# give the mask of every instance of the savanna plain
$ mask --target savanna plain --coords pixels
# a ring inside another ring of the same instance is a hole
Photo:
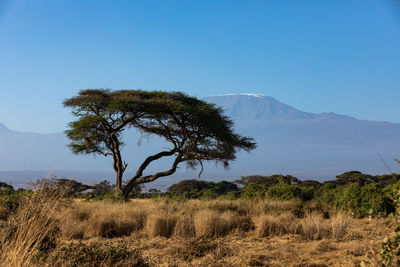
[[[13,195],[19,200],[3,196],[3,204],[0,210],[1,226],[1,258],[2,266],[382,266],[382,243],[395,228],[388,215],[373,211],[374,206],[363,214],[350,208],[344,209],[337,204],[312,200],[306,201],[296,198],[288,200],[278,200],[268,196],[247,198],[222,196],[193,198],[158,196],[147,198],[134,198],[127,201],[119,201],[115,199],[90,199],[60,196],[59,191],[45,187]]]

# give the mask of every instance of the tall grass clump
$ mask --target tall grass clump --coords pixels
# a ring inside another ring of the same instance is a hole
[[[95,202],[91,203],[81,203],[76,203],[69,209],[64,212],[62,216],[62,222],[60,226],[62,235],[66,239],[76,239],[100,237],[109,238],[128,236],[134,232],[137,232],[144,228],[145,224],[146,224],[147,214],[139,208],[134,208],[128,203]]]
[[[217,237],[225,236],[231,229],[231,224],[228,218],[221,217],[218,212],[211,210],[201,210],[195,214],[194,221],[196,233],[196,236]]]
[[[2,229],[0,240],[0,260],[3,266],[32,266],[42,252],[46,253],[56,246],[56,236],[58,232],[59,210],[66,204],[60,198],[60,192],[45,187],[37,189],[32,195],[26,195],[21,201],[18,210],[9,219],[6,224]]]
[[[349,214],[344,212],[340,212],[335,215],[331,217],[331,230],[332,238],[337,239],[343,238],[347,233],[351,218]]]
[[[175,227],[178,219],[177,216],[175,216],[171,214],[166,213],[162,213],[160,214],[153,214],[148,217],[147,224],[147,231],[149,236],[154,237],[158,236],[170,238],[174,232]]]
[[[263,237],[275,236],[285,234],[297,234],[299,231],[299,224],[297,218],[291,213],[286,213],[279,216],[266,215],[262,215],[262,216],[258,218],[258,222],[257,231],[258,236]]]
[[[178,237],[186,237],[184,238],[193,237],[196,235],[196,231],[194,221],[193,214],[182,214],[182,215],[178,217],[174,231],[174,235]]]
[[[319,214],[308,213],[301,221],[301,236],[306,240],[318,240],[324,237],[325,237],[329,236],[330,230],[329,228],[324,221],[323,216]]]

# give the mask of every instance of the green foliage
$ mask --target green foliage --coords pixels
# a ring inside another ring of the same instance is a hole
[[[6,208],[7,210],[8,211],[13,213],[16,212],[20,205],[22,198],[23,200],[24,193],[22,192],[13,192],[11,193],[6,195],[2,195],[0,198],[0,206],[2,206]]]
[[[6,183],[2,182],[0,182],[0,191],[3,190],[7,190],[14,191],[14,190],[13,186],[10,185]]]
[[[180,194],[186,192],[193,192],[191,191],[198,192],[209,188],[207,182],[205,181],[193,179],[191,180],[183,180],[169,187],[168,191],[171,193]]]
[[[92,195],[92,196],[87,198],[87,200],[92,200],[96,201],[101,200],[115,202],[125,202],[127,199],[123,196],[119,194],[116,193],[115,189],[113,189],[105,193],[96,195]]]
[[[359,183],[350,183],[345,185],[325,184],[319,188],[316,194],[316,200],[320,203],[329,203],[338,208],[344,210],[350,210],[359,216],[376,215],[382,215],[387,214],[393,211],[393,205],[387,193],[387,190],[379,183],[369,183],[361,186]]]
[[[111,185],[109,181],[105,180],[101,182],[92,186],[92,194],[95,196],[103,195],[108,193],[112,191],[114,187],[115,186]]]
[[[390,236],[385,238],[382,243],[382,248],[381,252],[382,266],[388,267],[391,266],[400,266],[400,182],[398,182],[389,189],[389,194],[392,198],[394,204],[396,208],[395,213],[391,215],[391,220],[395,227],[396,227],[394,231]],[[400,164],[400,162],[396,158],[395,160]]]
[[[275,185],[268,188],[267,195],[271,198],[279,200],[292,200],[297,198],[303,201],[313,200],[314,196],[314,191],[316,190],[312,187],[306,187],[295,185],[281,184],[277,184],[279,185]]]
[[[268,198],[278,200],[298,200],[304,203],[304,209],[316,209],[322,212],[329,212],[329,209],[334,208],[351,211],[356,215],[361,217],[371,215],[385,215],[394,211],[392,202],[390,198],[391,193],[400,188],[400,182],[385,187],[384,184],[377,182],[365,182],[366,178],[360,179],[355,182],[343,182],[344,176],[358,175],[361,173],[349,172],[344,175],[342,175],[338,182],[334,181],[322,184],[316,181],[308,180],[303,182],[292,179],[279,179],[278,175],[268,177],[262,176],[251,176],[242,178],[241,182],[245,185],[237,191],[233,187],[231,192],[221,191],[218,186],[229,183],[225,182],[215,183],[196,180],[186,180],[174,185],[170,187],[169,192],[171,197],[188,199],[192,198],[211,199],[219,197],[223,199],[235,199],[239,198],[248,199],[261,199]],[[362,177],[371,177],[363,174]]]
[[[252,183],[247,183],[241,190],[241,196],[246,199],[253,199],[257,198],[260,199],[265,197],[267,192],[267,188],[266,185],[262,184]]]
[[[356,183],[351,184],[347,185],[341,190],[340,194],[336,194],[336,202],[338,207],[345,210],[351,210],[357,214],[361,216],[365,216],[369,214],[384,214],[387,210],[391,209],[391,202],[389,198],[385,196],[383,188],[380,184],[376,183],[372,183],[362,186]]]
[[[214,190],[210,189],[205,189],[207,190],[203,190],[201,195],[200,199],[204,200],[208,200],[217,198],[218,196],[218,195]]]
[[[189,199],[195,198],[208,199],[213,199],[231,192],[237,192],[239,189],[236,184],[226,181],[217,182],[217,183],[213,182],[209,182],[200,180],[193,179],[191,180],[183,180],[178,183],[173,185],[169,187],[168,192],[172,195],[170,196],[175,197]]]
[[[373,176],[368,174],[364,174],[358,171],[349,171],[337,176],[336,175],[336,179],[340,181],[344,181],[346,183],[354,183],[363,184],[363,185],[368,183],[375,182],[377,181],[376,177]]]
[[[239,191],[233,191],[229,192],[225,194],[221,195],[220,199],[221,198],[223,200],[235,200],[240,198],[241,196],[241,192]]]
[[[304,187],[308,187],[319,188],[322,184],[320,182],[312,180],[303,180],[305,181],[301,181],[300,185]]]
[[[244,186],[248,185],[249,184],[256,184],[268,186],[279,184],[299,184],[301,181],[297,178],[293,176],[289,175],[285,175],[275,174],[274,175],[268,176],[262,176],[258,175],[246,176],[241,177],[241,179],[235,181],[235,182]]]

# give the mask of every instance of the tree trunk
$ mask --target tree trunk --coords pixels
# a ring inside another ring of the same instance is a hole
[[[116,193],[117,195],[121,195],[123,194],[122,185],[122,181],[123,173],[121,171],[117,171],[116,176]]]
[[[135,183],[131,182],[129,182],[123,189],[121,193],[122,193],[122,195],[126,198],[128,198],[129,195],[135,187],[136,185]]]
[[[122,195],[122,180],[125,169],[125,167],[122,161],[122,157],[119,148],[119,142],[115,135],[112,135],[113,145],[113,164],[114,170],[116,174],[116,194],[118,195]]]

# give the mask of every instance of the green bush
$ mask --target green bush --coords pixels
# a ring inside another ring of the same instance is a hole
[[[169,197],[180,199],[192,199],[196,198],[205,199],[214,199],[225,194],[232,192],[237,192],[239,189],[237,185],[233,183],[226,181],[217,182],[217,183],[213,182],[209,182],[198,180],[192,179],[194,180],[184,180],[180,182],[169,187],[168,192],[170,194]]]
[[[95,196],[91,198],[88,198],[88,200],[103,200],[115,202],[122,202],[127,200],[121,195],[116,194],[115,189],[112,190],[104,194],[100,194]]]
[[[313,199],[314,197],[315,188],[311,187],[304,187],[296,185],[280,184],[278,185],[272,186],[268,188],[267,195],[271,198],[279,200],[288,200],[299,199],[303,201],[308,201]]]
[[[297,186],[293,186],[286,184],[281,184],[273,186],[272,186],[268,188],[267,195],[271,198],[279,200],[291,200],[297,198],[301,195],[301,191],[299,187]]]
[[[240,198],[241,196],[241,192],[239,191],[233,191],[222,195],[221,196],[220,198],[223,200],[235,200]]]
[[[327,184],[323,184],[318,190],[315,195],[315,200],[318,202],[335,203],[337,194],[338,194],[339,188],[340,187],[335,184],[331,183],[325,183]]]
[[[345,186],[337,188],[335,194],[335,203],[338,208],[345,210],[351,210],[359,216],[375,215],[384,214],[388,213],[394,210],[393,204],[389,197],[385,193],[385,191],[382,185],[378,183],[370,183],[362,186],[357,183],[352,183]]]
[[[18,208],[23,197],[24,193],[22,192],[15,192],[15,191],[11,193],[6,195],[2,195],[0,198],[0,206],[1,206],[5,207],[8,211],[14,213]]]
[[[264,198],[266,195],[267,191],[267,187],[264,185],[262,184],[250,183],[246,185],[241,189],[241,197],[245,199]]]
[[[208,190],[204,190],[200,193],[202,193],[200,199],[204,200],[208,200],[217,198],[218,196],[218,195],[215,191],[211,189],[206,189]]]

